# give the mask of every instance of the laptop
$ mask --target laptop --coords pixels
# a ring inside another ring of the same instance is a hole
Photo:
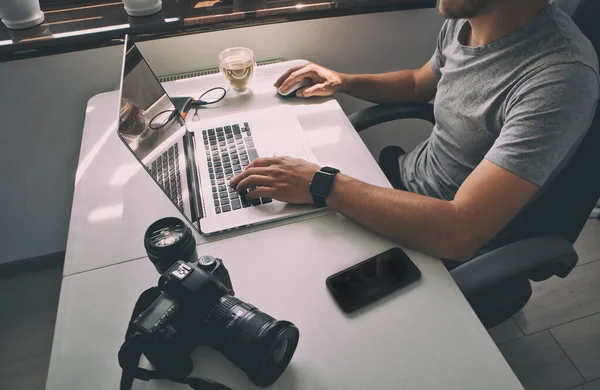
[[[297,119],[286,115],[285,111],[275,109],[235,114],[202,121],[202,108],[198,109],[199,121],[186,123],[171,98],[166,92],[135,44],[126,35],[120,86],[118,133],[120,138],[164,193],[190,223],[202,234],[208,235],[259,224],[312,212],[317,210],[314,205],[292,205],[269,198],[263,198],[249,201],[228,185],[229,179],[239,173],[255,159],[262,156],[287,155],[317,162],[305,141],[303,131]]]

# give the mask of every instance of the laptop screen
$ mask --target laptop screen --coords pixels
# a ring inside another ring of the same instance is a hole
[[[196,221],[201,215],[194,197],[198,192],[187,170],[188,160],[186,153],[187,138],[183,139],[187,132],[184,120],[136,46],[126,36],[124,58],[121,83],[121,96],[119,110],[118,133],[132,152],[170,199],[190,222]]]
[[[121,95],[119,125],[119,133],[141,162],[151,154],[164,143],[170,137],[185,126],[184,122],[171,100],[141,54],[136,45],[127,40],[122,83],[121,88]]]

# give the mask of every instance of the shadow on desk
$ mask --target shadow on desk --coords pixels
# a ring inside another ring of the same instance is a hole
[[[244,371],[236,366],[223,355],[206,345],[201,345],[192,352],[192,357],[194,364],[194,370],[190,376],[205,377],[209,379],[216,378],[227,378],[227,381],[221,381],[221,383],[230,386],[235,390],[241,390],[243,389],[233,384],[247,383],[243,390],[256,390],[262,387],[254,386]],[[299,368],[294,365],[294,359],[292,358],[291,362],[281,376],[270,388],[275,387],[279,389],[292,390],[306,389],[306,378],[303,378]],[[176,389],[180,389],[181,385],[171,382],[172,384],[160,388],[165,390]],[[203,368],[202,362],[210,362],[210,370]]]

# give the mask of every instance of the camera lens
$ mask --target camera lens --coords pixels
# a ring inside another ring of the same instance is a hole
[[[276,381],[287,367],[296,349],[299,338],[299,331],[293,324],[287,321],[279,321],[252,306],[232,296],[226,295],[220,301],[208,318],[209,334],[214,335],[210,342],[211,346],[222,353],[237,366],[246,372],[250,380],[258,386],[265,387]]]
[[[146,231],[144,237],[144,245],[149,258],[159,273],[163,273],[173,265],[176,261],[181,260],[191,263],[197,259],[196,248],[196,243],[190,228],[180,219],[173,217],[169,217],[158,220],[150,225]]]
[[[288,343],[286,338],[282,338],[277,341],[268,357],[269,359],[268,364],[274,367],[278,365],[281,361],[285,355],[287,349]]]

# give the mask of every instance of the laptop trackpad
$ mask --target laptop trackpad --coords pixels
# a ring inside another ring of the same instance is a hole
[[[258,123],[251,127],[253,129],[255,144],[260,157],[270,157],[276,155],[283,156],[287,156],[309,160],[312,160],[309,153],[305,150],[307,143],[304,138],[304,133],[298,121],[294,119],[266,124],[264,122]]]

